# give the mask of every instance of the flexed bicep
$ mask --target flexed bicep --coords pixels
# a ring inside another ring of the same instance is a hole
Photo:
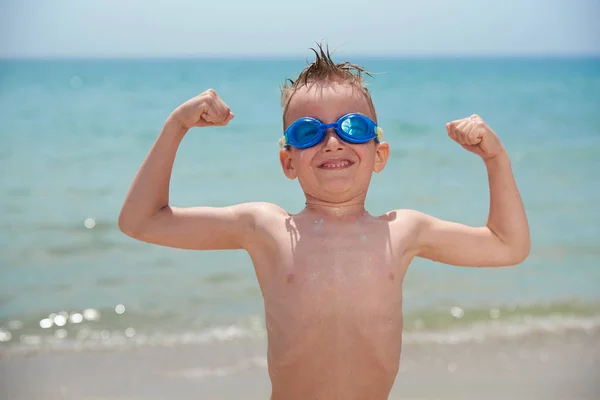
[[[417,241],[417,256],[438,262],[451,265],[470,267],[480,267],[511,266],[519,263],[523,260],[497,235],[487,227],[475,227],[449,221],[442,220],[428,215],[419,213],[419,231]]]
[[[142,241],[163,246],[183,249],[206,250],[244,249],[248,238],[253,233],[256,209],[249,203],[225,207],[200,207],[180,208],[169,206],[162,208],[152,217],[148,219],[134,231],[123,230],[129,236]]]

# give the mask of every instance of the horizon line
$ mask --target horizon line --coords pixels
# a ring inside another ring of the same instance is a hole
[[[104,54],[99,55],[87,54],[80,55],[72,54],[44,55],[16,55],[0,54],[0,60],[4,61],[11,60],[84,60],[195,60],[210,59],[214,60],[221,59],[267,59],[290,60],[305,59],[309,56],[295,53],[285,53],[281,54],[271,53],[207,53],[205,54]],[[387,53],[352,52],[343,54],[343,57],[399,59],[497,59],[501,58],[510,59],[563,59],[586,58],[600,58],[600,52],[596,53],[522,53],[518,52],[510,53],[427,53],[395,53],[391,52]],[[331,56],[336,59],[335,54]]]

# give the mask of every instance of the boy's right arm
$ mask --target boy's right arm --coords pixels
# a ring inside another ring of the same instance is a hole
[[[170,115],[161,132],[142,164],[130,187],[120,213],[118,222],[120,230],[129,236],[142,241],[170,247],[201,250],[232,249],[244,248],[246,239],[253,228],[253,215],[255,208],[248,203],[229,207],[209,207],[177,208],[169,205],[169,187],[172,169],[177,150],[185,134],[193,127],[224,126],[234,117],[229,108],[213,90],[209,90],[183,103]]]

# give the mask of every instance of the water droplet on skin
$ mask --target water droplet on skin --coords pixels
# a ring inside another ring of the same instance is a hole
[[[323,228],[324,222],[324,218],[323,220],[322,218],[317,221],[315,221],[315,224],[314,231],[317,231]]]

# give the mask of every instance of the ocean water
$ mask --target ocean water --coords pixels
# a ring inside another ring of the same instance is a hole
[[[170,112],[184,100],[213,87],[237,116],[228,127],[189,131],[179,151],[172,176],[171,202],[177,206],[226,205],[248,201],[270,201],[296,213],[305,202],[297,182],[285,179],[278,163],[277,139],[281,136],[280,84],[304,68],[305,59],[183,59],[171,60],[0,60],[0,308],[0,355],[79,348],[220,342],[264,335],[262,299],[249,257],[242,251],[193,252],[152,246],[126,237],[117,228],[117,216],[128,186]],[[487,336],[512,336],[572,329],[592,329],[600,326],[600,184],[600,59],[412,59],[352,58],[375,74],[369,82],[381,124],[393,151],[385,171],[374,177],[366,205],[375,214],[395,208],[412,208],[467,224],[485,224],[488,208],[487,176],[482,162],[446,137],[445,122],[478,113],[498,132],[509,152],[529,217],[533,243],[530,257],[517,268],[469,269],[416,260],[409,270],[404,287],[407,341],[477,340]]]

